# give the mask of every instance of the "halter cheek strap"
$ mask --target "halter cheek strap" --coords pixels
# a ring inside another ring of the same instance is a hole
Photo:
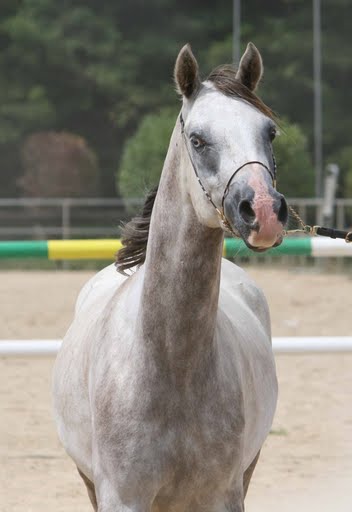
[[[231,226],[226,217],[224,210],[224,202],[229,192],[230,186],[232,181],[238,172],[248,165],[253,164],[258,164],[265,168],[271,176],[274,188],[276,188],[276,171],[277,167],[275,158],[273,154],[272,155],[274,166],[273,173],[266,165],[259,161],[249,161],[245,163],[236,169],[228,181],[223,194],[221,205],[221,210],[216,206],[209,193],[205,188],[202,183],[194,163],[188,146],[184,129],[184,122],[183,117],[181,112],[180,117],[181,131],[185,144],[186,150],[196,177],[198,182],[202,189],[205,195],[209,201],[215,209],[219,216],[221,220],[222,225],[227,231],[231,232],[234,236],[238,236],[233,230]]]

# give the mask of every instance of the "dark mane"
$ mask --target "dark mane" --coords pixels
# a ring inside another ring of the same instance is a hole
[[[135,266],[139,266],[143,264],[145,260],[151,216],[156,195],[158,190],[158,185],[148,192],[141,214],[137,215],[129,222],[123,228],[121,241],[124,246],[116,253],[116,260],[115,264],[117,269],[120,273],[125,274],[127,270]]]
[[[231,65],[223,65],[214,69],[207,78],[207,80],[212,82],[219,91],[226,95],[242,99],[252,105],[265,115],[274,120],[275,116],[269,107],[265,105],[263,101],[255,94],[238,80],[236,78],[236,69]]]
[[[122,234],[122,240],[123,247],[118,252],[116,256],[116,268],[120,273],[125,274],[127,270],[135,266],[139,266],[143,264],[145,260],[151,216],[158,187],[158,185],[147,194],[142,212],[124,226]],[[212,82],[219,91],[226,95],[242,99],[252,105],[265,115],[272,119],[276,119],[271,109],[264,104],[262,100],[251,91],[238,80],[236,78],[236,70],[230,65],[224,65],[218,67],[211,72],[207,79]]]

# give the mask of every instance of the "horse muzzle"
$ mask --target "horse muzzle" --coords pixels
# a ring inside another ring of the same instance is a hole
[[[264,251],[270,248],[280,245],[283,239],[283,231],[288,219],[288,208],[284,196],[275,190],[272,185],[258,175],[247,181],[241,181],[235,188],[234,193],[229,193],[224,202],[224,211],[226,218],[235,232],[238,232],[248,247],[258,252]]]

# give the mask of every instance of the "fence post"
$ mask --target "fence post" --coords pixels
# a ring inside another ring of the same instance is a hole
[[[336,218],[337,224],[337,228],[342,230],[345,229],[345,214],[344,203],[338,201],[337,204],[337,213]]]
[[[69,239],[70,237],[70,199],[66,198],[64,198],[62,204],[62,225],[61,229],[62,231],[62,239]],[[66,260],[62,262],[62,268],[66,270],[70,268],[70,263]]]
[[[69,239],[70,237],[70,199],[64,198],[62,204],[62,239]]]

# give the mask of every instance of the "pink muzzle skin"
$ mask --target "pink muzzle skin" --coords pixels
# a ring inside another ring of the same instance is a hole
[[[267,183],[266,177],[260,169],[253,167],[249,174],[248,184],[254,191],[254,196],[251,206],[255,215],[257,228],[250,231],[247,241],[252,247],[260,249],[267,249],[282,242],[283,225],[274,209],[276,198],[270,193],[271,185]]]

